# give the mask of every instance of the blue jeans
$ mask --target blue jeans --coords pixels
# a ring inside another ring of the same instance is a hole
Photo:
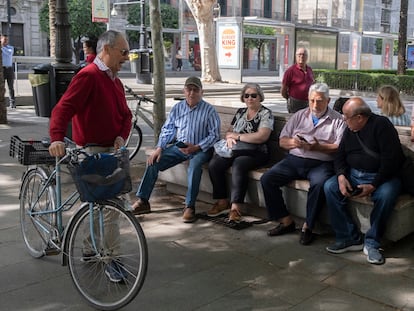
[[[368,247],[379,248],[381,239],[385,231],[387,221],[398,197],[400,193],[401,183],[398,178],[393,178],[379,186],[371,195],[371,199],[375,205],[370,216],[370,229],[366,232],[365,239],[365,245]],[[335,233],[337,242],[353,241],[357,240],[361,235],[360,231],[347,207],[347,198],[342,195],[340,191],[337,176],[334,176],[325,183],[324,189],[329,210],[331,224]],[[360,184],[370,184],[374,179],[377,173],[370,173],[357,170],[351,169],[350,175],[348,179],[354,188]]]
[[[287,208],[282,195],[281,187],[296,179],[308,179],[310,183],[307,200],[306,224],[311,229],[313,229],[318,216],[325,202],[323,187],[326,180],[334,174],[332,162],[310,159],[294,156],[289,154],[283,160],[279,162],[262,175],[261,180],[261,184],[263,189],[268,216],[270,220],[278,220],[289,215]]]
[[[189,166],[187,171],[188,177],[188,186],[185,203],[189,207],[195,207],[196,198],[199,192],[199,188],[202,172],[202,165],[210,160],[214,151],[211,147],[207,152],[199,151],[190,155],[187,155],[181,152],[177,146],[173,145],[163,150],[159,162],[156,162],[152,165],[147,165],[145,172],[138,189],[136,195],[143,199],[149,200],[151,194],[158,176],[159,171],[163,171],[189,159]]]

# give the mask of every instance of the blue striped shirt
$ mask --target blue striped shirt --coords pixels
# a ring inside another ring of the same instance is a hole
[[[199,145],[202,151],[206,151],[213,146],[214,143],[220,139],[220,119],[214,107],[210,104],[202,100],[194,107],[190,108],[185,99],[177,103],[172,109],[161,130],[157,147],[166,148],[167,144],[173,142],[175,138],[179,141],[186,142],[196,145]]]

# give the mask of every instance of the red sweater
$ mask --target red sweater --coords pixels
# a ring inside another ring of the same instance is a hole
[[[68,124],[72,118],[72,136],[77,145],[83,146],[87,144],[96,144],[107,147],[112,146],[116,137],[120,136],[126,139],[130,131],[132,114],[126,103],[124,88],[118,77],[113,82],[106,73],[102,71],[94,64],[90,64],[84,68],[74,76],[68,88],[52,111],[50,123],[50,136],[52,141],[62,141],[65,136]]]

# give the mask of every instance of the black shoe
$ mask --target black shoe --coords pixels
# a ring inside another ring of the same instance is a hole
[[[307,229],[302,229],[300,236],[300,244],[304,245],[308,245],[312,243],[314,239],[314,235],[310,229],[306,228]]]
[[[281,223],[279,225],[272,229],[268,231],[268,236],[276,236],[285,234],[293,232],[296,230],[294,221],[292,223],[287,226]]]

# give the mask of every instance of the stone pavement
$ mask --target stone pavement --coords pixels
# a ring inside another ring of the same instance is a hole
[[[149,253],[149,266],[145,283],[140,293],[124,310],[200,310],[299,310],[414,310],[414,265],[413,235],[394,243],[384,245],[387,262],[381,266],[370,265],[362,252],[333,255],[327,253],[324,248],[333,241],[333,236],[328,234],[318,236],[311,246],[300,246],[298,232],[284,236],[269,238],[265,233],[273,224],[265,223],[238,231],[211,222],[200,220],[192,224],[185,224],[180,220],[184,198],[166,192],[165,187],[159,182],[151,199],[153,213],[138,218],[147,237]],[[0,310],[90,310],[72,284],[67,267],[60,266],[61,255],[35,259],[26,251],[20,232],[19,221],[19,195],[20,177],[25,168],[8,156],[10,135],[18,135],[25,139],[39,139],[47,135],[48,119],[36,117],[32,106],[20,106],[15,110],[8,110],[8,124],[0,126],[0,251],[2,258],[0,265]],[[135,186],[141,176],[145,158],[141,152],[133,162]],[[226,100],[231,104],[236,104],[241,86],[237,84],[237,92]],[[209,207],[207,203],[197,202],[197,212],[206,211]],[[153,146],[149,132],[145,128],[146,138],[144,145]],[[276,102],[280,99],[275,95],[268,97]],[[213,103],[216,98],[206,98]],[[226,99],[221,97],[221,103],[225,103]],[[176,85],[182,85],[182,79]],[[259,84],[261,77],[256,77]]]

